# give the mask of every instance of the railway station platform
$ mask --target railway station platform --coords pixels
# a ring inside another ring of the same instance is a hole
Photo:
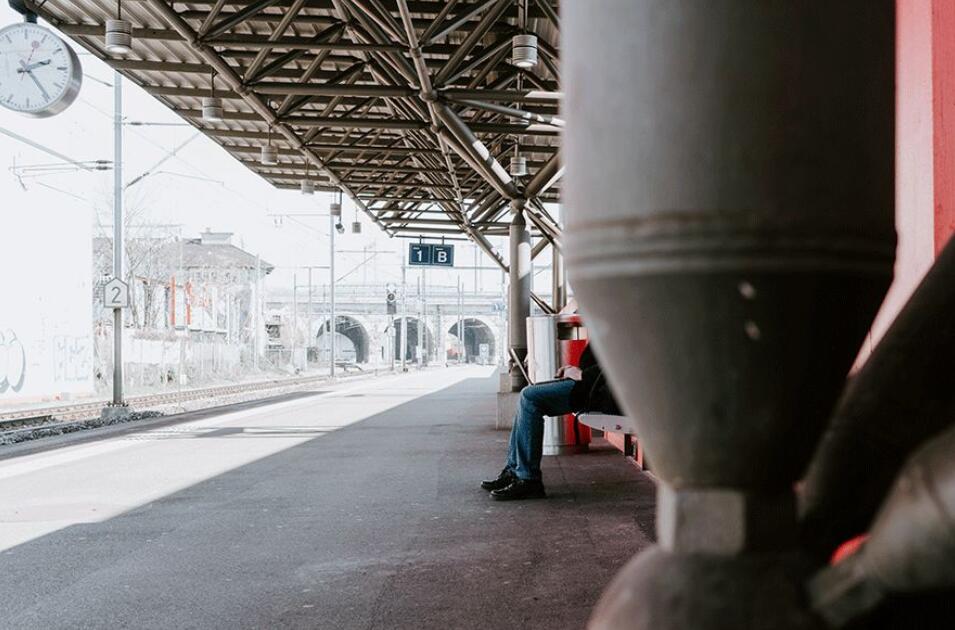
[[[493,429],[497,375],[488,367],[457,367],[342,384],[272,404],[191,413],[140,424],[40,441],[0,450],[0,617],[3,628],[482,628],[582,628],[602,589],[622,565],[653,536],[654,482],[598,438],[589,454],[544,458],[548,500],[497,504],[477,486],[481,478],[499,472],[509,435]]]

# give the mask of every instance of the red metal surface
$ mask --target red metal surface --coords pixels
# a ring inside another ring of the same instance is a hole
[[[860,366],[907,300],[955,229],[955,86],[955,4],[949,0],[897,0],[896,133],[896,226],[899,238],[894,282],[857,360],[856,367]]]
[[[932,79],[934,190],[934,254],[938,254],[955,230],[955,139],[953,135],[955,131],[955,4],[949,0],[933,0],[932,5]]]

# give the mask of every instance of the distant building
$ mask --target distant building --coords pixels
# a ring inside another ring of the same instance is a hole
[[[259,317],[261,300],[260,281],[274,270],[274,266],[234,244],[231,233],[206,230],[197,238],[128,238],[126,243],[128,262],[127,281],[130,285],[131,304],[126,317],[126,325],[138,329],[176,329],[199,333],[212,333],[228,343],[251,341],[255,317]],[[94,254],[97,276],[103,280],[111,276],[111,238],[94,238]],[[108,312],[101,309],[101,319],[107,318]]]

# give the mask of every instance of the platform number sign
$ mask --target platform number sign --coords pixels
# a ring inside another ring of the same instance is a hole
[[[104,308],[124,308],[128,307],[129,297],[128,285],[120,279],[113,278],[103,286],[103,304]]]
[[[411,243],[409,249],[409,265],[414,266],[429,266],[454,267],[454,246],[452,245],[425,243]]]
[[[453,245],[432,245],[433,257],[432,265],[453,267]]]

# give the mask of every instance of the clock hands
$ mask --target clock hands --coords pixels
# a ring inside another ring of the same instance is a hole
[[[49,59],[41,61],[35,62],[31,64],[27,64],[21,61],[21,66],[23,66],[15,71],[18,73],[24,73],[29,72],[36,68],[50,64],[52,60]]]
[[[49,95],[43,86],[34,74],[32,69],[38,64],[28,64],[22,60],[20,62],[21,67],[18,71],[29,75],[30,77],[37,86],[45,99],[48,100],[50,99]],[[45,64],[38,62],[39,65],[45,65]],[[48,59],[45,63],[49,63]]]

